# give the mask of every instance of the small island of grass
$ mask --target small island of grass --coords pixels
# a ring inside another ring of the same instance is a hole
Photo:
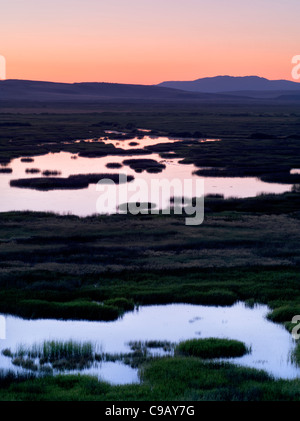
[[[240,357],[250,352],[249,348],[242,342],[235,340],[212,338],[205,339],[195,339],[189,340],[182,342],[176,347],[175,352],[177,355],[198,357],[204,359],[225,358]]]

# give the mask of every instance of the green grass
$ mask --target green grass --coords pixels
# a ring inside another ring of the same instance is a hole
[[[141,373],[142,383],[134,385],[114,386],[101,382],[94,378],[80,375],[44,376],[33,379],[26,380],[26,376],[18,378],[12,374],[0,377],[0,401],[16,400],[35,401],[140,401],[253,401],[300,401],[300,383],[298,379],[290,381],[286,380],[275,380],[262,371],[234,366],[229,364],[206,363],[199,359],[190,357],[169,357],[151,361],[144,366]]]
[[[79,275],[70,277],[59,273],[32,271],[24,273],[12,273],[6,277],[9,286],[4,287],[5,278],[2,278],[3,284],[0,293],[0,308],[3,313],[16,314],[25,318],[50,318],[100,320],[115,320],[125,312],[133,309],[133,303],[144,305],[148,304],[185,303],[213,305],[229,305],[238,300],[244,301],[248,299],[268,304],[275,308],[279,308],[284,303],[289,302],[297,304],[300,295],[294,292],[298,282],[298,273],[296,269],[276,268],[263,268],[259,267],[255,269],[217,269],[212,273],[208,270],[197,270],[185,275],[184,271],[175,273],[152,272],[125,273],[121,275],[106,274],[101,276],[101,285],[97,275]],[[285,285],[285,290],[280,290],[275,287],[282,284],[284,279]],[[297,308],[292,307],[288,315],[297,314]],[[292,319],[283,317],[284,321]]]
[[[110,298],[112,299],[105,300],[104,303],[107,306],[111,306],[116,307],[123,310],[124,311],[130,311],[134,310],[134,304],[133,300],[128,299],[124,298]]]
[[[119,308],[115,306],[98,304],[83,300],[79,300],[64,302],[56,302],[43,300],[25,299],[26,300],[19,300],[17,314],[26,319],[51,318],[57,318],[65,320],[102,320],[106,321],[115,320],[123,314],[124,312],[123,308]]]
[[[114,298],[100,302],[92,302],[91,298],[85,299],[78,297],[71,301],[64,301],[65,294],[58,294],[44,291],[39,297],[43,299],[30,299],[29,294],[16,291],[17,296],[3,293],[2,298],[6,297],[8,301],[0,303],[3,312],[12,314],[16,314],[21,317],[27,319],[32,319],[57,318],[65,320],[81,320],[110,321],[115,320],[122,316],[127,311],[132,311],[135,305],[131,299],[121,298]],[[54,297],[61,300],[60,302],[50,300]],[[17,308],[14,307],[17,303]]]
[[[282,306],[274,309],[274,310],[267,315],[268,319],[274,322],[281,323],[287,322],[291,322],[293,317],[300,314],[300,306],[295,303],[296,304]]]
[[[197,357],[205,359],[223,358],[227,358],[240,357],[244,355],[250,351],[245,344],[239,341],[234,340],[213,338],[209,338],[207,339],[193,339],[182,342],[175,348],[175,354],[180,355]]]
[[[34,344],[29,347],[22,345],[18,346],[15,352],[11,352],[10,350],[3,350],[3,355],[11,358],[14,365],[30,371],[34,372],[38,375],[49,375],[53,374],[53,368],[60,371],[71,370],[81,370],[85,368],[89,368],[91,364],[95,361],[95,346],[90,342],[80,342],[71,340],[65,341],[51,340],[53,341],[45,341],[39,344]],[[38,358],[38,364],[36,361]]]
[[[137,305],[176,303],[186,303],[208,305],[231,305],[240,300],[268,304],[275,312],[269,319],[280,322],[291,321],[292,316],[299,314],[299,302],[300,298],[298,265],[300,261],[298,216],[256,216],[242,214],[238,219],[229,214],[207,217],[205,225],[195,228],[187,228],[181,220],[174,217],[134,217],[125,216],[90,218],[66,217],[42,213],[13,213],[0,215],[0,312],[14,314],[27,318],[53,318],[99,320],[114,320]]]
[[[13,364],[18,367],[22,367],[23,369],[32,371],[33,372],[38,371],[38,367],[34,362],[32,359],[28,358],[19,357],[15,357],[12,361],[12,365]]]
[[[46,362],[52,362],[58,359],[82,359],[80,358],[88,359],[92,359],[94,351],[92,343],[88,342],[79,342],[71,340],[69,341],[57,341],[45,341],[41,344],[34,344],[31,348],[27,349],[21,346],[17,350],[15,355],[20,356],[26,355],[31,358],[37,358],[42,359]]]

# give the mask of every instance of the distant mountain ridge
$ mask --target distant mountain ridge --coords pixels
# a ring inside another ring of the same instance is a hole
[[[300,93],[300,83],[286,80],[270,80],[262,77],[254,76],[237,77],[229,76],[218,76],[212,77],[201,78],[194,81],[173,81],[163,82],[157,85],[161,87],[177,89],[190,92],[207,93],[224,93],[245,92],[246,97],[247,96],[246,92],[253,91],[296,91]]]
[[[0,81],[0,102],[2,106],[9,103],[14,106],[20,103],[45,104],[63,103],[76,105],[88,104],[136,102],[145,103],[187,103],[191,104],[212,102],[217,103],[234,103],[262,101],[300,102],[300,84],[288,81],[269,81],[263,78],[256,77],[236,78],[227,76],[199,79],[193,82],[178,82],[181,88],[177,87],[177,82],[169,82],[171,86],[165,86],[168,82],[158,85],[137,85],[131,84],[87,82],[79,83],[63,83],[23,80],[6,80]]]
[[[128,84],[87,82],[79,83],[60,83],[39,81],[21,80],[5,80],[0,82],[0,101],[41,102],[49,103],[50,102],[68,102],[81,103],[85,102],[118,101],[138,100],[149,101],[179,101],[208,100],[212,97],[218,99],[224,97],[224,95],[216,95],[188,92],[171,88],[165,88],[152,85],[138,85]]]

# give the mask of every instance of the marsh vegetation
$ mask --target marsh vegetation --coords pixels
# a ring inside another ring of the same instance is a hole
[[[26,188],[44,191],[54,190],[69,189],[74,189],[74,190],[87,188],[91,184],[97,184],[99,181],[108,179],[114,181],[114,183],[119,184],[120,181],[119,174],[86,174],[72,175],[66,178],[60,177],[54,177],[50,176],[50,172],[45,173],[43,171],[43,175],[47,176],[47,178],[34,178],[16,179],[10,181],[10,187]],[[132,176],[127,176],[127,182],[133,181],[134,177]],[[58,176],[58,173],[53,174]]]
[[[205,359],[223,358],[227,358],[240,357],[250,352],[250,349],[243,343],[239,341],[226,339],[210,338],[205,339],[192,339],[181,343],[176,347],[175,352],[178,355],[190,356],[195,357],[199,357]]]
[[[103,108],[90,105],[84,109],[72,109],[69,115],[62,109],[45,107],[41,113],[23,113],[6,112],[2,117],[0,140],[0,163],[7,165],[13,158],[21,158],[22,163],[33,163],[36,156],[63,151],[70,152],[72,160],[79,156],[91,158],[112,156],[107,168],[121,169],[122,164],[112,162],[115,156],[127,157],[123,164],[138,172],[156,173],[164,170],[164,164],[150,158],[155,152],[163,159],[179,158],[182,164],[194,164],[199,176],[228,177],[256,177],[270,183],[295,184],[293,191],[280,195],[265,195],[243,199],[208,196],[205,200],[205,222],[202,226],[186,228],[183,215],[121,215],[81,217],[37,212],[0,213],[0,312],[30,319],[43,318],[84,320],[115,320],[138,305],[149,304],[186,303],[229,306],[239,301],[267,304],[270,308],[269,321],[282,324],[291,332],[291,318],[299,313],[300,215],[299,175],[290,171],[300,167],[299,109],[294,104],[240,104],[238,111],[235,105],[206,104],[117,104],[107,104]],[[172,343],[161,341],[132,343],[131,353],[116,355],[97,352],[84,344],[51,342],[21,352],[5,349],[6,358],[11,358],[16,366],[25,368],[27,374],[0,372],[0,399],[8,400],[300,400],[300,380],[276,380],[264,372],[223,363],[207,362],[205,358],[221,355],[229,357],[236,353],[246,352],[245,345],[231,342],[197,342],[179,344],[176,352]],[[140,370],[141,385],[113,386],[86,376],[51,376],[51,371],[84,366],[95,361],[121,361]],[[104,177],[119,181],[117,174],[88,174],[59,178],[49,170],[47,177],[12,179],[11,186],[48,191],[56,189],[82,189]],[[142,139],[129,154],[121,145],[142,136],[137,127],[146,127],[148,135],[169,138],[165,143],[143,146]],[[157,348],[177,355],[158,357],[150,352]],[[294,360],[299,362],[299,344],[294,351]],[[100,138],[118,141],[119,145],[102,142]],[[202,138],[221,139],[217,142],[201,142]],[[10,174],[11,168],[2,166],[0,172]],[[27,168],[27,174],[39,173],[39,169]],[[80,139],[97,139],[91,143]]]

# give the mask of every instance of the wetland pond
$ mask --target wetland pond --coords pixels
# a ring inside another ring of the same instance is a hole
[[[26,320],[8,315],[0,315],[0,368],[5,369],[21,370],[10,357],[2,354],[5,349],[15,353],[19,346],[30,347],[50,341],[77,341],[81,343],[92,343],[97,352],[110,354],[129,353],[133,351],[128,342],[141,341],[166,341],[176,344],[186,339],[212,337],[234,339],[244,342],[251,349],[250,353],[238,358],[231,358],[226,360],[243,366],[261,369],[278,378],[291,379],[300,376],[300,369],[291,361],[291,354],[296,345],[293,339],[283,326],[272,323],[265,318],[269,310],[267,306],[259,305],[249,308],[240,302],[230,307],[221,307],[180,304],[142,306],[112,322],[69,321],[57,320]],[[48,176],[66,179],[70,176],[93,174],[115,174],[124,173],[135,178],[127,184],[134,188],[139,179],[143,179],[149,186],[153,179],[181,180],[202,178],[204,182],[204,194],[222,194],[225,198],[232,197],[244,198],[257,196],[262,193],[283,193],[291,190],[292,185],[264,182],[254,177],[199,177],[193,173],[199,168],[191,164],[183,164],[169,152],[167,160],[155,153],[135,154],[131,150],[140,149],[146,146],[166,142],[166,138],[155,138],[146,135],[143,139],[137,138],[122,142],[123,155],[115,155],[92,158],[66,152],[50,153],[29,159],[25,157],[14,159],[0,175],[0,186],[2,197],[0,204],[0,212],[17,211],[44,211],[82,216],[87,216],[97,213],[96,205],[99,195],[95,183],[79,189],[52,189],[45,191],[28,188],[11,187],[12,180]],[[94,362],[87,368],[82,368],[81,373],[94,375],[113,384],[139,383],[138,370],[120,361],[104,360]],[[160,166],[160,172],[137,171],[124,161],[129,159],[152,159]],[[152,348],[151,354],[165,355],[174,351]],[[120,147],[119,140],[102,140],[116,147]],[[168,203],[157,203],[158,208],[164,208],[169,202],[171,197],[167,197]],[[201,142],[219,140],[217,139],[200,139]],[[114,213],[117,209],[113,207],[106,213]],[[147,195],[142,201],[150,202]],[[88,138],[85,142],[95,141]],[[196,195],[193,190],[190,197]]]
[[[0,173],[0,187],[2,195],[0,206],[0,212],[29,210],[34,211],[47,211],[62,214],[72,214],[80,216],[89,216],[97,213],[116,213],[120,202],[110,205],[102,212],[97,208],[97,201],[100,194],[95,184],[89,184],[86,188],[74,189],[53,189],[45,191],[35,190],[31,188],[11,187],[10,182],[17,179],[26,179],[45,176],[45,174],[61,178],[66,178],[73,175],[98,174],[115,174],[123,173],[136,178],[128,184],[132,192],[138,190],[139,178],[147,182],[148,192],[139,192],[139,201],[147,203],[152,202],[160,209],[167,207],[170,201],[170,196],[163,198],[149,196],[151,181],[165,179],[171,181],[175,179],[184,180],[197,180],[201,178],[204,182],[204,194],[222,194],[225,198],[232,197],[243,198],[256,196],[262,193],[273,193],[280,194],[291,190],[292,185],[275,183],[268,183],[254,177],[214,177],[210,176],[200,177],[193,173],[200,169],[192,164],[180,164],[181,159],[173,158],[171,152],[168,159],[163,159],[160,155],[155,153],[142,155],[133,155],[135,149],[166,142],[173,142],[169,139],[146,136],[142,139],[136,138],[125,141],[98,139],[102,142],[110,143],[116,147],[121,147],[126,152],[121,155],[115,155],[93,158],[80,156],[66,152],[54,153],[34,157],[32,162],[28,162],[22,158],[14,159],[6,168],[9,172]],[[123,161],[128,160],[152,159],[161,165],[161,172],[157,173],[145,171],[138,173]],[[192,197],[196,195],[195,182],[189,194],[183,193],[187,197]],[[199,139],[199,142],[218,141],[218,139]],[[90,142],[95,140],[87,139],[80,142]],[[117,185],[117,189],[123,188],[121,185]],[[131,202],[130,193],[127,202]],[[171,196],[176,196],[175,190]],[[115,168],[110,166],[112,163]]]
[[[179,304],[142,306],[112,322],[69,321],[55,320],[26,320],[11,316],[1,315],[2,321],[5,321],[5,339],[0,339],[0,367],[4,369],[11,369],[18,370],[10,358],[2,354],[3,349],[10,349],[13,353],[20,345],[28,347],[48,341],[67,341],[90,342],[98,352],[113,354],[132,352],[128,342],[137,341],[168,341],[176,344],[186,339],[212,337],[234,339],[244,342],[252,351],[242,357],[225,359],[226,361],[247,367],[262,369],[277,378],[291,379],[300,376],[300,369],[291,360],[291,353],[295,346],[295,342],[289,333],[283,326],[273,323],[265,318],[270,309],[264,305],[257,305],[252,308],[248,307],[241,301],[232,306],[228,307]],[[91,367],[81,370],[81,373],[94,375],[113,384],[139,383],[138,370],[119,362],[101,361],[93,363]],[[160,355],[166,355],[170,351],[152,348],[150,353]]]

